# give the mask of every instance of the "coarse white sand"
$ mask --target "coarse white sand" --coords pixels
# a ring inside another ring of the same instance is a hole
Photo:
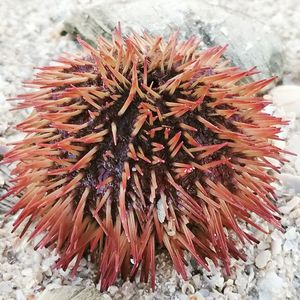
[[[299,233],[300,219],[300,99],[299,86],[294,86],[300,83],[300,10],[298,0],[261,0],[243,1],[210,0],[211,3],[242,11],[264,21],[272,26],[277,34],[282,38],[286,60],[283,84],[290,86],[274,88],[266,97],[274,100],[274,112],[292,121],[282,134],[287,142],[281,142],[280,146],[297,153],[299,158],[294,157],[284,168],[280,178],[284,184],[277,186],[279,198],[278,205],[282,214],[282,223],[286,229],[285,234],[275,230],[268,236],[256,231],[253,235],[261,241],[258,245],[248,245],[244,248],[248,258],[246,263],[232,259],[232,276],[224,276],[221,270],[212,266],[210,273],[189,264],[190,282],[185,282],[177,275],[165,253],[157,257],[157,289],[152,293],[148,285],[119,281],[105,293],[105,299],[225,299],[233,300],[242,299],[298,299],[300,292],[300,237]],[[77,10],[98,2],[85,0],[1,0],[0,5],[0,153],[5,150],[5,143],[22,138],[14,129],[14,125],[26,116],[26,112],[9,111],[10,106],[5,99],[23,92],[22,81],[32,77],[34,67],[48,64],[51,59],[64,51],[74,51],[78,47],[69,37],[60,35],[63,20]],[[10,234],[14,217],[5,218],[0,214],[0,299],[37,299],[43,290],[57,288],[63,285],[93,286],[93,269],[86,260],[82,260],[78,275],[73,280],[68,271],[52,270],[51,266],[55,260],[55,256],[47,248],[37,252],[25,240],[19,241],[15,234]],[[6,167],[0,165],[0,187],[7,183],[9,171]],[[263,228],[273,230],[268,224],[257,220]]]

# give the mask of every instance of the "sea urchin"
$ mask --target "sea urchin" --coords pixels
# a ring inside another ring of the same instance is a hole
[[[23,141],[14,143],[14,148],[4,157],[4,163],[18,162],[14,170],[13,186],[3,198],[9,195],[20,195],[20,199],[11,210],[11,215],[21,210],[13,229],[24,223],[23,235],[31,223],[35,225],[30,237],[42,236],[35,248],[52,246],[61,254],[55,266],[65,268],[75,259],[75,271],[83,254],[92,253],[98,264],[101,290],[106,290],[121,273],[124,278],[134,278],[139,270],[141,281],[148,281],[149,273],[153,289],[155,285],[155,250],[157,246],[166,248],[178,273],[186,280],[184,250],[188,251],[199,264],[207,268],[206,257],[216,263],[220,260],[229,273],[229,257],[244,258],[243,254],[235,247],[231,232],[242,242],[256,240],[240,228],[239,221],[244,221],[262,230],[249,216],[253,212],[276,227],[281,228],[274,203],[275,197],[272,172],[280,169],[271,163],[271,159],[283,163],[282,150],[271,144],[269,140],[276,140],[284,121],[263,111],[269,102],[255,95],[274,78],[247,83],[240,80],[256,73],[255,69],[244,71],[230,65],[222,56],[226,47],[217,46],[201,51],[195,37],[179,42],[175,32],[166,43],[161,37],[133,33],[130,37],[123,38],[119,26],[112,36],[111,42],[99,37],[97,50],[79,39],[87,55],[58,58],[56,66],[41,67],[34,80],[25,82],[28,86],[39,87],[38,91],[18,96],[18,109],[33,107],[33,113],[16,127],[27,134]]]

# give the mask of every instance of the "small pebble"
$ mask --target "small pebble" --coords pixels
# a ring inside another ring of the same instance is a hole
[[[261,252],[256,256],[255,261],[255,265],[259,268],[261,269],[265,267],[270,259],[271,257],[271,252],[268,250],[266,250]]]
[[[23,269],[21,272],[22,275],[24,276],[28,276],[28,277],[32,276],[33,272],[32,268],[25,268],[27,269]]]
[[[192,279],[193,279],[194,285],[196,288],[200,288],[202,280],[199,274],[197,274],[193,276]]]
[[[205,300],[205,296],[204,298],[203,296],[200,292],[196,292],[196,293],[190,296],[189,300]]]
[[[293,210],[298,207],[300,208],[300,197],[296,196],[295,196],[283,206],[279,207],[279,211],[284,214],[288,214]]]
[[[187,282],[188,283],[184,283],[182,286],[182,293],[185,294],[192,294],[196,291],[195,290],[194,286]]]
[[[16,300],[27,300],[24,294],[21,290],[16,290]]]
[[[280,254],[282,247],[281,248],[282,244],[282,240],[279,238],[276,238],[272,239],[271,245],[271,249],[272,255],[274,257],[278,255],[279,254]]]
[[[119,288],[116,286],[113,285],[108,288],[108,292],[109,292],[111,296],[116,296],[114,295],[118,292]]]
[[[9,293],[13,291],[13,286],[12,282],[8,281],[3,281],[1,282],[0,283],[0,295],[5,293]]]
[[[275,88],[271,90],[270,95],[272,96],[274,104],[281,107],[288,112],[292,112],[296,114],[297,117],[300,117],[300,105],[299,107],[300,99],[300,86],[292,85],[284,85],[276,87]]]

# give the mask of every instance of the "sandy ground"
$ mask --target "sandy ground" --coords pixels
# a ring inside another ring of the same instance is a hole
[[[106,293],[106,299],[188,299],[193,293],[197,299],[262,299],[266,300],[277,299],[297,299],[300,291],[300,269],[299,265],[300,245],[299,229],[300,223],[300,205],[299,192],[300,161],[295,158],[284,168],[283,185],[278,185],[279,203],[283,218],[282,222],[286,229],[286,233],[273,232],[269,237],[255,231],[255,236],[261,241],[259,245],[248,245],[245,250],[248,257],[247,263],[231,260],[233,273],[230,277],[224,277],[221,271],[212,267],[211,272],[206,272],[189,264],[190,282],[184,282],[176,274],[165,255],[159,255],[157,263],[157,290],[152,294],[148,286],[139,283],[119,282]],[[64,51],[75,51],[76,45],[68,37],[60,35],[63,20],[73,12],[88,5],[97,3],[97,1],[79,0],[54,0],[50,2],[43,0],[1,0],[0,5],[0,151],[5,148],[4,143],[21,138],[13,128],[14,124],[23,119],[26,112],[10,112],[6,99],[24,91],[21,81],[31,78],[34,66],[46,65],[54,57]],[[45,249],[35,253],[31,245],[17,239],[15,235],[10,234],[12,218],[4,219],[0,214],[0,299],[36,299],[45,288],[50,289],[57,288],[63,285],[86,286],[93,286],[93,272],[88,269],[89,262],[83,260],[79,269],[79,276],[73,280],[67,271],[51,270],[51,266],[55,259],[54,255]],[[298,0],[231,1],[221,0],[210,1],[214,4],[225,6],[231,9],[243,11],[271,25],[283,41],[286,60],[283,84],[300,84],[300,11]],[[291,125],[284,131],[287,141],[282,146],[295,152],[300,152],[300,127],[298,105],[293,106],[284,100],[289,99],[300,100],[299,87],[295,86],[282,91],[275,89],[269,97],[277,99],[274,111],[291,120]],[[7,182],[9,170],[1,166],[0,173],[0,190]],[[269,229],[268,225],[263,223],[264,228]]]

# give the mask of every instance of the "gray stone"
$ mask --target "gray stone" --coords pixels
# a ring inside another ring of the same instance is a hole
[[[83,287],[69,286],[63,286],[60,288],[49,290],[45,289],[41,294],[38,300],[70,300],[83,290]]]
[[[183,39],[192,35],[200,36],[205,46],[229,44],[225,56],[235,65],[240,66],[243,70],[256,66],[261,73],[250,78],[255,79],[261,79],[275,75],[281,78],[282,74],[283,58],[281,52],[281,42],[274,32],[259,20],[254,19],[243,13],[208,4],[197,0],[188,0],[182,1],[172,0],[168,1],[154,0],[131,0],[127,1],[117,0],[102,1],[94,7],[77,12],[65,24],[66,31],[75,35],[79,35],[92,44],[96,41],[98,36],[102,35],[108,37],[115,26],[120,21],[123,33],[128,34],[132,29],[136,31],[146,30],[153,34],[168,37],[173,30],[179,29]]]
[[[296,193],[300,193],[300,176],[286,173],[280,173],[282,174],[278,174],[277,176],[281,182],[283,186],[284,186],[289,189],[293,189],[295,192]]]
[[[92,287],[91,287],[83,290],[73,298],[71,299],[74,300],[110,300],[112,299],[109,295],[105,294],[101,294],[96,288]]]

